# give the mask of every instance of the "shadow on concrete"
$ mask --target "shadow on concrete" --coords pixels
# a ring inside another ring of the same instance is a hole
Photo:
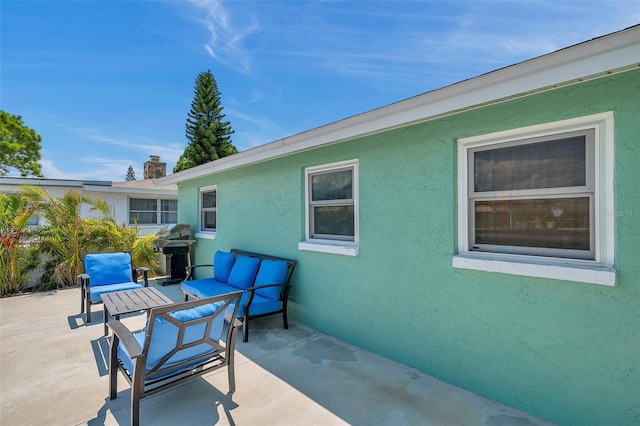
[[[236,424],[231,411],[239,407],[232,399],[233,394],[229,392],[225,394],[221,392],[205,380],[200,378],[164,391],[156,395],[141,400],[141,423],[150,425],[157,424],[167,425],[192,424],[216,424],[220,423],[232,425]],[[111,424],[113,423],[107,419],[110,414],[118,425],[130,425],[130,404],[131,392],[129,388],[118,393],[116,400],[111,400],[107,397],[94,418],[87,422],[88,426]]]
[[[91,345],[94,356],[96,363],[97,370],[100,377],[108,375],[109,369],[109,342],[108,337],[104,336],[102,337],[91,341]]]

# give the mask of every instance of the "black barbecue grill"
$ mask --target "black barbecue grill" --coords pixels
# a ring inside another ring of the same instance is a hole
[[[155,244],[156,251],[163,253],[166,257],[166,272],[169,278],[159,279],[158,281],[161,285],[174,284],[183,281],[186,276],[186,267],[190,265],[190,259],[189,252],[190,246],[196,241],[190,239],[190,226],[187,224],[178,224],[165,227],[156,234],[158,237]]]

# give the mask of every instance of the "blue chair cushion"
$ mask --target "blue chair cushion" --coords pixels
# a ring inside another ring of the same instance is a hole
[[[287,263],[283,261],[277,261],[266,259],[261,263],[254,285],[255,286],[270,284],[283,284],[285,280],[287,272]],[[278,299],[283,287],[270,287],[256,290],[256,294],[268,299],[274,300]]]
[[[252,286],[260,264],[260,260],[261,259],[247,256],[239,256],[236,260],[228,279],[227,283],[237,289],[243,290]]]
[[[234,265],[236,260],[235,256],[231,253],[217,251],[214,256],[214,275],[217,280],[224,283],[228,283],[229,276]]]
[[[256,294],[255,294],[249,310],[249,316],[259,315],[276,312],[282,309],[282,303],[278,300],[269,299]],[[238,308],[237,315],[240,319],[244,314],[244,308],[249,297],[249,292],[244,292],[241,298],[240,303]],[[228,312],[232,312],[234,304],[231,304],[227,310]]]
[[[113,284],[95,286],[91,285],[90,288],[90,300],[93,302],[102,302],[101,295],[112,292],[136,289],[144,287],[141,285],[130,281],[128,282]]]
[[[182,342],[179,342],[179,327],[162,317],[155,317],[149,345],[145,370],[149,372],[179,344],[197,343],[205,338],[206,328],[206,322],[201,322],[186,326]],[[176,369],[171,369],[171,367],[187,360],[209,354],[213,355],[217,350],[209,344],[203,342],[184,349],[179,350],[159,367],[163,369],[170,368],[162,374],[170,374],[182,369],[186,369],[199,363],[202,359],[194,361]],[[183,323],[210,316],[219,309],[223,302],[217,302],[171,313],[170,316]],[[213,320],[208,338],[218,343],[222,333],[224,322],[224,315],[220,315]],[[133,362],[121,343],[118,348],[118,356],[131,375],[133,372]],[[133,334],[137,341],[144,347],[146,329]]]
[[[181,290],[198,298],[203,298],[215,296],[232,292],[238,291],[238,289],[229,285],[230,284],[223,283],[214,278],[206,278],[206,279],[183,281],[181,284]]]
[[[127,283],[132,281],[132,271],[131,258],[129,253],[109,253],[87,254],[84,261],[85,273],[89,275],[90,279],[90,287],[121,283]]]

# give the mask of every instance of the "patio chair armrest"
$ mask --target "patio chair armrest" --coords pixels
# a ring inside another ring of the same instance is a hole
[[[233,324],[231,326],[235,328],[243,327],[242,326],[242,322],[237,316],[234,320]],[[231,319],[231,314],[228,312],[226,312],[225,315],[225,321],[229,323]]]
[[[89,274],[83,273],[77,276],[78,284],[80,284],[82,286],[89,282],[90,278]]]
[[[132,359],[136,358],[142,355],[143,349],[135,338],[133,334],[124,324],[119,321],[114,321],[107,322],[107,326],[112,330],[114,334],[119,340],[124,347],[124,348]]]
[[[141,271],[143,275],[143,280],[145,288],[146,287],[148,287],[148,273],[150,270],[150,268],[146,267],[140,267],[136,268],[137,271]]]
[[[202,267],[211,267],[211,268],[215,265],[211,264],[202,264],[198,265],[192,265],[185,267],[186,273],[185,281],[193,279],[192,275],[195,268]]]

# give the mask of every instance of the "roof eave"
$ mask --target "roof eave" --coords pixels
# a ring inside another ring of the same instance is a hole
[[[159,185],[178,183],[312,149],[420,122],[426,121],[480,107],[501,102],[630,70],[640,66],[640,25],[601,37],[470,79],[380,108],[250,149],[227,157],[158,179],[154,182]]]

